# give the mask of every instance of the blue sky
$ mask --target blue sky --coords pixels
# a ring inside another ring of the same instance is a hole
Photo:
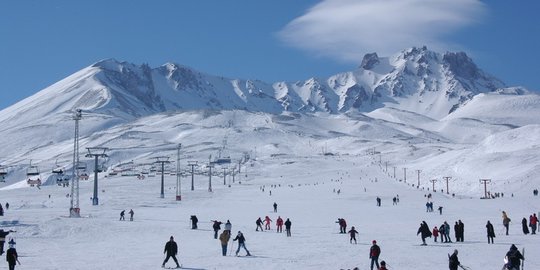
[[[162,0],[158,1],[124,0],[63,1],[57,0],[4,0],[0,4],[0,109],[7,107],[85,67],[107,57],[138,64],[147,63],[154,67],[170,62],[186,65],[207,73],[235,78],[258,79],[269,82],[302,80],[313,76],[324,77],[357,68],[363,54],[375,51],[382,56],[388,56],[408,47],[426,45],[435,51],[457,50],[467,52],[482,70],[499,78],[511,86],[521,85],[533,90],[540,90],[540,24],[538,15],[540,1],[419,0],[278,0],[264,1],[242,0]]]

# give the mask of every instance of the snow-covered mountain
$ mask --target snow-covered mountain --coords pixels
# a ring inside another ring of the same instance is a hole
[[[145,64],[139,66],[110,59],[101,61],[81,70],[45,89],[0,112],[0,135],[4,140],[0,165],[10,165],[6,183],[0,183],[0,187],[11,185],[24,186],[25,171],[31,159],[50,175],[50,169],[57,163],[70,167],[73,147],[73,110],[83,109],[81,128],[81,147],[106,146],[111,148],[109,165],[128,160],[147,162],[153,156],[163,154],[174,155],[175,144],[182,143],[187,157],[206,161],[210,154],[216,156],[226,140],[228,153],[237,160],[248,152],[255,152],[263,158],[271,158],[285,155],[303,157],[329,152],[342,155],[360,155],[373,148],[396,166],[416,166],[432,177],[449,174],[465,178],[479,165],[487,168],[480,177],[500,177],[524,179],[540,175],[540,169],[522,161],[540,149],[537,143],[540,109],[540,96],[518,87],[507,87],[499,80],[482,72],[465,53],[436,53],[424,47],[407,49],[391,57],[379,57],[374,53],[366,55],[358,69],[322,79],[312,78],[305,81],[268,83],[255,80],[233,79],[203,73],[181,65],[169,63],[154,69]],[[512,170],[496,175],[492,173],[504,167],[504,160],[513,160],[516,165]],[[462,192],[477,192],[478,186],[462,185]],[[500,146],[500,144],[523,145],[515,149]]]

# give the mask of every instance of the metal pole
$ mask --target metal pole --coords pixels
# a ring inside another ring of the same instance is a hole
[[[196,165],[192,164],[191,165],[191,177],[192,175],[191,182],[191,189],[193,192],[194,188],[194,166]]]
[[[487,199],[488,199],[487,190],[487,183],[491,182],[491,179],[480,179],[480,182],[483,182],[484,186],[485,195],[484,198]]]
[[[416,170],[418,174],[418,178],[417,187],[418,189],[420,185],[420,174],[421,170]]]
[[[436,192],[435,187],[435,182],[437,182],[437,179],[433,179],[429,181],[432,182],[433,186],[432,187],[434,192]]]
[[[181,201],[181,185],[180,166],[180,150],[182,145],[181,144],[178,144],[177,155],[177,165],[176,174],[177,178],[176,199],[177,201]]]
[[[98,196],[98,155],[95,155],[95,159],[94,178],[94,183],[93,200],[93,205],[99,205]]]
[[[393,170],[393,178],[396,178],[396,168],[394,165]]]
[[[164,198],[164,163],[166,162],[160,162],[161,164],[161,189],[160,198]]]
[[[406,172],[407,168],[403,168],[404,172],[404,181],[406,184],[406,176],[407,176]]]
[[[453,177],[443,177],[446,181],[446,185],[447,189],[446,187],[447,191],[447,194],[449,194],[449,180]]]
[[[209,169],[209,184],[208,191],[211,192],[212,192],[212,167],[214,167],[210,164],[208,165]]]
[[[226,185],[226,169],[228,169],[224,167],[223,170],[224,175],[223,176],[223,184]]]

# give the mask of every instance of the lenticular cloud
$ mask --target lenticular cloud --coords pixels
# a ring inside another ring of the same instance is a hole
[[[383,54],[389,54],[406,47],[426,45],[433,49],[440,50],[455,49],[456,44],[450,44],[444,41],[445,36],[480,20],[486,8],[479,0],[384,0],[324,0],[311,8],[303,15],[293,20],[278,33],[279,37],[290,45],[307,50],[320,56],[325,56],[347,61],[358,61],[365,53],[376,51]]]

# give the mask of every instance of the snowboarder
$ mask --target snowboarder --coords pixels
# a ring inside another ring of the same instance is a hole
[[[242,246],[247,253],[247,256],[251,256],[250,252],[248,250],[245,245],[246,238],[245,240],[245,238],[241,232],[242,231],[238,231],[238,235],[233,239],[233,241],[237,241],[238,239],[238,247],[236,253],[236,255],[237,257],[241,247],[242,249]]]
[[[527,224],[528,226],[527,221],[527,219],[524,217],[522,220],[522,228],[523,232],[525,235],[529,234],[529,230]]]
[[[12,238],[9,243],[9,248],[6,253],[6,260],[8,263],[9,270],[14,270],[15,268],[16,263],[21,264],[18,259],[18,255],[15,246],[15,242]]]
[[[493,244],[493,238],[495,238],[495,233],[493,225],[491,224],[489,220],[488,219],[486,226],[487,230],[488,244],[489,244],[491,240],[491,244]]]
[[[386,262],[385,261],[381,261],[380,265],[381,263],[381,265],[379,269],[377,270],[388,270],[386,267]]]
[[[120,219],[118,220],[122,221],[120,220],[125,220],[125,210],[122,210],[120,213]]]
[[[229,232],[230,235],[232,229],[232,225],[230,221],[228,219],[227,222],[226,221],[224,230]]]
[[[538,219],[535,212],[530,218],[529,220],[530,220],[529,224],[531,228],[531,234],[536,234],[537,227],[538,221]]]
[[[265,230],[270,230],[271,228],[270,229],[270,224],[272,221],[267,215],[265,218]]]
[[[285,224],[286,231],[287,237],[291,237],[291,224],[292,224],[290,220],[289,219],[288,217],[287,219],[284,224]]]
[[[352,226],[348,233],[349,233],[350,237],[350,243],[352,244],[353,239],[355,243],[356,244],[357,244],[356,235],[357,233],[358,235],[358,231],[356,231],[354,226]]]
[[[455,249],[452,255],[449,255],[449,270],[457,270],[460,264],[459,260],[457,256],[458,255],[458,251],[459,250]]]
[[[508,235],[509,225],[509,224],[511,221],[512,220],[508,217],[506,212],[504,211],[502,211],[503,224],[506,230],[506,235]]]
[[[380,248],[377,244],[376,240],[372,240],[372,245],[370,249],[370,254],[369,258],[371,259],[371,270],[373,270],[374,263],[377,267],[378,270],[380,266],[379,265],[378,259],[381,252]]]
[[[134,212],[131,208],[129,212],[130,216],[130,221],[133,221]]]
[[[422,242],[423,242],[422,245],[427,245],[424,238],[431,237],[432,234],[429,228],[429,227],[425,221],[423,221],[420,225],[420,226],[417,232],[417,236],[419,234],[421,234]]]
[[[277,212],[277,204],[275,201],[273,205],[274,212]]]
[[[278,233],[282,233],[283,221],[283,220],[279,215],[278,218],[276,222],[277,231]]]
[[[213,220],[213,225],[214,235],[214,239],[217,239],[218,237],[218,232],[221,228],[221,226],[222,222],[215,220]]]
[[[256,220],[256,226],[257,224],[256,231],[260,231],[259,230],[260,227],[261,231],[263,231],[262,224],[263,222],[260,217]]]
[[[14,232],[16,232],[12,230],[6,231],[5,231],[2,229],[0,229],[0,254],[1,256],[4,252],[4,249],[5,237],[10,234],[8,233]]]
[[[437,226],[435,226],[432,231],[432,234],[434,238],[434,242],[437,242],[437,239],[439,235],[439,229],[438,231]]]
[[[191,215],[190,219],[192,224],[192,229],[197,229],[198,227],[197,228],[198,218],[197,219],[196,215]]]
[[[173,236],[171,236],[169,241],[166,244],[164,250],[164,255],[166,252],[166,257],[162,264],[162,268],[164,268],[166,264],[170,257],[172,257],[177,266],[177,268],[180,268],[180,266],[176,257],[176,255],[178,252],[178,247],[175,241],[174,240]]]
[[[230,231],[226,230],[225,230],[220,234],[219,239],[221,243],[222,251],[222,255],[225,256],[227,255],[227,248],[230,237]]]
[[[506,259],[508,260],[507,264],[505,265],[506,269],[511,270],[519,270],[521,265],[521,260],[524,260],[524,256],[522,255],[514,244],[513,243],[506,255]]]

